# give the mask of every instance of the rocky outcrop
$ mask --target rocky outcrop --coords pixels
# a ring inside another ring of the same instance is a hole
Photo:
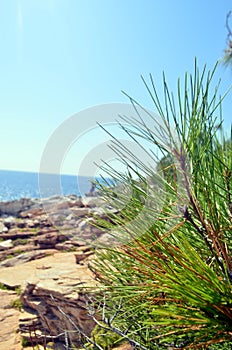
[[[17,216],[21,212],[29,209],[35,204],[35,200],[33,200],[29,198],[23,198],[19,200],[0,202],[0,215],[12,215]]]
[[[23,264],[12,267],[5,267],[0,270],[0,282],[7,290],[22,290],[20,298],[22,306],[21,312],[18,316],[18,322],[17,327],[11,329],[13,333],[18,329],[24,340],[30,342],[32,338],[42,344],[45,337],[47,342],[52,340],[59,344],[64,343],[64,338],[68,337],[69,341],[78,346],[80,343],[80,331],[89,335],[94,325],[93,320],[88,315],[87,305],[88,299],[88,295],[86,287],[96,286],[96,282],[92,273],[87,266],[88,260],[81,264],[77,264],[73,253],[55,253],[40,259],[27,262]],[[2,321],[1,326],[0,334],[6,326]],[[84,246],[78,248],[84,253]],[[0,349],[2,344],[0,336]]]
[[[85,293],[77,292],[72,295],[66,295],[57,291],[49,290],[34,284],[28,284],[21,296],[21,300],[25,310],[30,311],[30,314],[27,313],[26,317],[20,316],[19,328],[20,332],[24,339],[28,340],[34,339],[34,342],[43,343],[45,339],[47,342],[51,340],[65,343],[66,338],[70,347],[81,345],[81,332],[89,336],[95,325],[95,323],[89,315],[87,306],[88,298]]]
[[[7,239],[1,242],[0,243],[0,251],[3,250],[9,249],[13,247],[12,241],[11,239]]]
[[[34,336],[34,340],[42,343],[45,336],[47,341],[53,340],[56,344],[55,349],[64,349],[63,343],[68,339],[77,347],[80,343],[80,336],[82,332],[89,335],[94,325],[92,318],[88,315],[86,286],[96,286],[95,277],[88,267],[88,262],[92,257],[95,249],[98,245],[110,241],[110,236],[101,229],[96,227],[92,224],[96,215],[103,217],[104,213],[101,208],[104,204],[103,200],[96,196],[87,197],[83,199],[73,196],[47,198],[42,201],[25,199],[11,202],[0,203],[0,288],[2,286],[15,296],[14,290],[21,290],[20,302],[22,306],[21,312],[11,309],[10,314],[17,311],[14,317],[18,317],[18,321],[13,323],[10,329],[12,336],[20,331],[25,341],[30,341]],[[9,317],[1,319],[0,340],[0,349],[7,349],[2,341],[4,332],[9,333]],[[20,349],[19,344],[14,344],[9,350]],[[5,313],[0,304],[0,315]]]
[[[0,266],[12,266],[17,259],[1,264],[6,259],[12,259],[16,256],[30,251],[34,251],[55,249],[58,251],[75,251],[78,246],[80,241],[87,243],[97,243],[98,239],[104,234],[104,230],[98,228],[92,225],[93,217],[101,213],[99,205],[103,205],[103,200],[95,196],[82,199],[74,195],[63,197],[54,197],[41,200],[43,201],[26,199],[10,202],[0,203]]]
[[[51,251],[47,252],[49,251],[43,250],[45,251],[39,250],[41,251],[31,251],[24,253],[18,255],[12,258],[7,259],[0,262],[0,267],[14,267],[14,266],[23,264],[26,262],[38,259],[45,257],[48,253],[51,253]]]

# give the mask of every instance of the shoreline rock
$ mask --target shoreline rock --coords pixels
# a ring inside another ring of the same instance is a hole
[[[72,340],[78,346],[78,336],[72,325],[63,319],[66,313],[80,329],[88,335],[94,324],[93,320],[87,315],[84,303],[84,294],[79,292],[88,284],[96,285],[94,275],[88,267],[88,262],[93,256],[95,247],[98,243],[109,239],[105,231],[91,225],[94,215],[102,216],[104,212],[103,208],[105,204],[101,197],[92,194],[83,198],[74,195],[64,196],[57,196],[41,199],[22,199],[9,202],[0,202],[0,285],[9,290],[21,289],[20,299],[23,309],[19,316],[18,329],[24,338],[29,341],[31,326],[35,327],[37,334],[45,334],[46,324],[50,327],[49,331],[56,340],[62,343],[64,336],[57,336],[61,333],[61,327],[65,327],[73,333]],[[4,331],[9,325],[3,320],[0,331],[0,340]],[[0,350],[5,345],[0,341]],[[63,310],[63,314],[59,310],[58,305]],[[17,329],[11,329],[13,334]],[[52,303],[51,295],[55,298]]]
[[[17,254],[17,249],[13,250],[11,249],[20,244],[21,254],[24,250],[21,243],[25,244],[25,251],[27,251],[27,244],[34,246],[33,250],[40,249],[51,249],[57,246],[58,250],[62,249],[62,243],[68,240],[68,244],[64,245],[64,249],[75,250],[75,240],[82,240],[87,243],[93,242],[105,232],[91,225],[93,216],[101,213],[104,203],[101,197],[91,195],[90,197],[81,198],[74,195],[67,196],[56,196],[39,200],[37,199],[21,199],[8,202],[0,202],[0,261],[6,254],[1,255],[1,251],[6,252],[9,248],[9,254]]]
[[[53,255],[47,256],[37,260],[32,260],[20,265],[0,269],[0,282],[10,291],[21,290],[20,300],[22,307],[19,317],[19,321],[16,329],[12,329],[12,332],[19,330],[20,333],[24,340],[29,342],[32,335],[36,332],[39,341],[43,341],[42,335],[46,336],[48,341],[52,338],[60,343],[64,340],[64,331],[69,330],[72,342],[77,346],[80,345],[79,338],[79,334],[73,325],[81,329],[85,334],[89,334],[95,324],[92,319],[88,316],[86,307],[88,298],[85,287],[96,286],[96,281],[94,280],[92,272],[88,269],[87,264],[77,265],[73,253],[54,253]],[[4,328],[4,323],[2,321],[0,334]],[[70,317],[73,322],[68,323]],[[0,350],[1,348],[1,336],[0,338]]]

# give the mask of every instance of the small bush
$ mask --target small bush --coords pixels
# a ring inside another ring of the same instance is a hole
[[[5,284],[1,283],[0,284],[0,289],[3,290],[9,290],[9,289]]]
[[[23,306],[21,301],[20,298],[18,298],[10,302],[10,305],[11,307],[16,309],[20,311],[22,310]]]
[[[107,330],[102,327],[98,325],[94,328],[94,329],[91,335],[91,339],[93,343],[88,342],[86,343],[84,348],[89,350],[96,349],[96,344],[105,350],[110,350],[114,347],[116,343],[119,345],[121,338],[121,337],[109,329]]]

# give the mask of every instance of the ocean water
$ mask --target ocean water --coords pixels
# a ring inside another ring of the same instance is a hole
[[[75,194],[79,196],[82,196],[89,192],[91,188],[91,180],[94,178],[82,176],[67,175],[45,174],[41,174],[29,172],[16,171],[0,170],[0,201],[6,201],[18,199],[23,198],[41,198],[48,197],[56,195],[62,195]]]

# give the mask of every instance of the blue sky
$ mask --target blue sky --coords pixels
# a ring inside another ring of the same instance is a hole
[[[0,0],[0,32],[1,44],[0,67],[0,117],[1,133],[0,142],[1,156],[0,169],[38,171],[41,157],[48,141],[55,130],[70,116],[91,106],[115,102],[129,102],[120,90],[126,91],[146,106],[150,103],[140,77],[141,73],[146,78],[151,72],[161,94],[161,84],[162,72],[164,70],[171,89],[175,90],[177,79],[184,76],[185,71],[192,71],[195,56],[201,68],[205,63],[211,69],[215,62],[222,57],[226,44],[225,16],[232,7],[232,1],[224,0],[174,0],[151,1],[123,0]],[[64,173],[76,173],[78,156],[86,156],[85,143],[81,143],[79,153],[71,152],[64,167]],[[217,72],[217,77],[222,79],[221,89],[223,93],[232,83],[232,72],[220,65]],[[229,126],[230,120],[231,94],[224,103],[224,117]],[[96,131],[85,142],[90,144],[90,148],[101,141]],[[80,126],[83,121],[80,114]]]

